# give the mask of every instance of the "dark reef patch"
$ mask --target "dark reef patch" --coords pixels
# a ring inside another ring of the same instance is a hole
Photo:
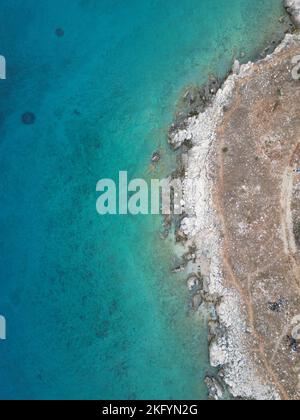
[[[23,124],[28,125],[33,125],[35,123],[36,119],[36,117],[34,113],[30,112],[24,112],[22,116],[22,120]]]
[[[57,28],[55,31],[56,36],[60,38],[64,36],[65,33],[63,29],[61,28]]]

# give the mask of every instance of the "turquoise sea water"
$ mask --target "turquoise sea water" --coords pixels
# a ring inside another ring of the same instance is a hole
[[[175,159],[166,147],[166,131],[172,120],[175,104],[186,85],[204,82],[210,73],[224,74],[242,50],[251,58],[271,39],[278,26],[278,18],[284,13],[280,0],[75,0],[0,0],[0,54],[6,55],[8,79],[0,82],[0,311],[7,319],[7,340],[0,343],[0,398],[167,399],[206,399],[203,376],[209,371],[206,329],[199,316],[189,310],[189,297],[183,276],[169,274],[173,264],[172,242],[160,240],[161,219],[157,216],[98,216],[95,209],[97,180],[109,177],[117,180],[119,170],[127,170],[130,177],[165,177],[175,166]],[[151,153],[160,147],[164,158],[154,171],[149,164]],[[22,124],[21,115],[27,111],[36,113],[36,123],[29,126]],[[64,37],[56,37],[56,28],[64,29]]]

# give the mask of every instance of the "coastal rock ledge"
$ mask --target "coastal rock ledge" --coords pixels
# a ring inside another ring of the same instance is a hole
[[[188,237],[187,247],[195,246],[197,264],[201,269],[207,295],[215,303],[216,313],[210,323],[210,346],[211,364],[220,369],[220,378],[234,398],[262,400],[287,400],[300,398],[300,367],[299,346],[292,334],[296,319],[300,324],[300,175],[296,173],[300,165],[300,81],[297,75],[297,58],[300,54],[300,34],[288,34],[274,53],[261,61],[240,66],[236,61],[233,73],[229,76],[211,104],[203,113],[189,118],[184,125],[173,130],[170,141],[177,147],[188,139],[193,145],[186,153],[186,166],[184,196],[186,215],[180,229]],[[299,1],[288,2],[299,6]]]
[[[288,11],[292,17],[297,27],[300,28],[300,0],[285,0],[285,5]]]

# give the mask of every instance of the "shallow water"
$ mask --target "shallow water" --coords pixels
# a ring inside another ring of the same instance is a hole
[[[175,158],[166,146],[166,131],[172,120],[176,102],[184,86],[204,82],[211,72],[223,76],[243,50],[247,59],[253,57],[273,36],[283,11],[280,0],[187,0],[175,3],[171,0],[59,0],[44,2],[35,0],[2,0],[0,19],[0,54],[7,56],[8,80],[0,82],[0,187],[1,197],[0,220],[0,311],[7,319],[8,340],[0,343],[0,398],[167,399],[205,399],[207,395],[202,379],[209,369],[206,328],[198,315],[189,310],[189,297],[183,276],[169,274],[173,264],[172,240],[160,240],[161,220],[159,216],[98,216],[95,209],[97,180],[109,177],[116,179],[120,170],[127,170],[130,177],[163,177],[175,167]],[[161,149],[163,159],[154,171],[149,163],[152,151]],[[34,112],[36,119],[33,125],[23,125],[20,118],[24,112]],[[56,36],[56,28],[63,28],[64,36]]]

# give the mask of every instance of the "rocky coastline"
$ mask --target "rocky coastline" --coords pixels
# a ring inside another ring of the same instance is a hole
[[[288,13],[289,13],[293,21],[297,28],[300,28],[300,0],[284,0],[284,3]]]
[[[285,39],[277,47],[275,42],[264,51],[259,62],[241,65],[235,60],[232,71],[223,82],[215,78],[211,78],[206,85],[197,90],[187,90],[183,99],[186,111],[179,114],[169,133],[169,141],[173,149],[181,149],[180,168],[174,176],[182,176],[184,187],[184,215],[177,223],[176,241],[183,242],[186,249],[185,262],[189,272],[187,284],[190,291],[195,291],[192,301],[192,309],[198,309],[204,301],[206,310],[209,314],[209,341],[211,365],[218,369],[218,376],[206,378],[210,400],[224,399],[227,391],[232,399],[275,400],[289,399],[291,395],[284,385],[285,379],[277,379],[276,367],[272,367],[267,361],[268,356],[259,342],[260,337],[255,330],[256,322],[249,310],[244,285],[234,280],[236,274],[230,257],[225,255],[230,246],[226,230],[229,223],[222,209],[223,203],[220,197],[221,182],[220,171],[231,145],[221,141],[221,133],[228,122],[230,110],[235,107],[239,89],[246,92],[248,80],[254,80],[259,72],[268,72],[270,68],[278,66],[278,72],[282,70],[282,57],[298,49],[300,55],[300,35],[288,21]],[[286,0],[285,5],[296,27],[300,27],[300,0]],[[273,106],[276,110],[280,105],[275,101]],[[282,85],[285,81],[286,74],[282,79]],[[233,243],[233,248],[239,245]],[[181,265],[177,270],[183,270]],[[292,71],[289,67],[288,74]]]

